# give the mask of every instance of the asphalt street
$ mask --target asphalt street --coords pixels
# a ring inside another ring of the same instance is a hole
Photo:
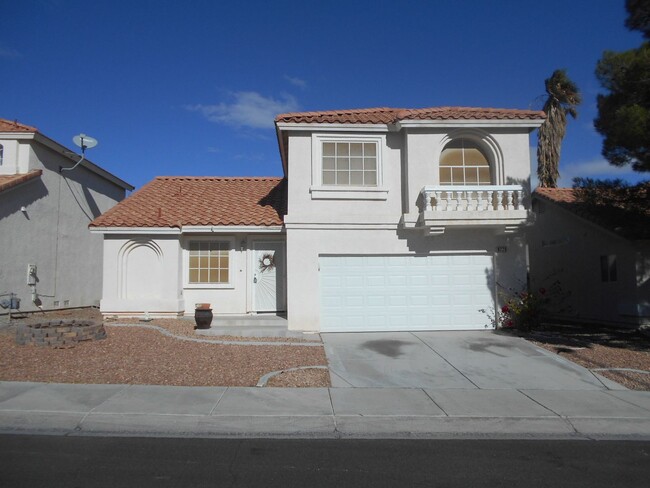
[[[266,487],[371,487],[415,486],[474,487],[478,486],[575,487],[647,487],[650,476],[650,442],[631,441],[517,440],[321,440],[141,438],[96,437],[19,436],[0,435],[0,486],[11,488],[30,487],[139,487],[214,487],[229,486]]]

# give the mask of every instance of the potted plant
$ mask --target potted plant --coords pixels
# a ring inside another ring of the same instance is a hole
[[[213,317],[212,309],[210,307],[210,303],[195,303],[195,320],[197,329],[208,329],[210,328]]]

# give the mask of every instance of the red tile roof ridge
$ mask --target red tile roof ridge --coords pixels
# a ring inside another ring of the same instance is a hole
[[[448,106],[410,109],[383,107],[321,111],[295,112],[276,115],[275,122],[315,123],[355,123],[388,124],[410,119],[435,119],[439,120],[460,119],[517,119],[521,120],[530,119],[545,119],[544,111],[517,109]]]
[[[38,132],[38,129],[35,127],[26,125],[21,123],[16,120],[11,120],[0,118],[0,132]]]
[[[324,115],[347,114],[356,114],[363,113],[361,114],[383,112],[396,113],[405,109],[386,107],[375,107],[371,108],[347,109],[342,109],[319,111],[289,112],[276,115],[275,121],[278,121],[284,118],[295,116],[315,116]]]
[[[242,177],[232,176],[156,176],[154,180],[198,180],[215,181],[213,180],[225,181],[229,180],[236,181],[279,181],[285,178],[281,176],[246,176]]]

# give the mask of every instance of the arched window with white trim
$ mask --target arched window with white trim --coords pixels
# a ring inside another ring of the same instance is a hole
[[[441,154],[439,167],[440,185],[491,185],[492,181],[489,161],[485,154],[478,144],[470,139],[464,138],[459,138],[453,140],[445,146]]]

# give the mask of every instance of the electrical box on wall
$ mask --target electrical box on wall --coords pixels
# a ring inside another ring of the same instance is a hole
[[[27,267],[27,285],[36,285],[37,267],[35,264],[28,264]]]

